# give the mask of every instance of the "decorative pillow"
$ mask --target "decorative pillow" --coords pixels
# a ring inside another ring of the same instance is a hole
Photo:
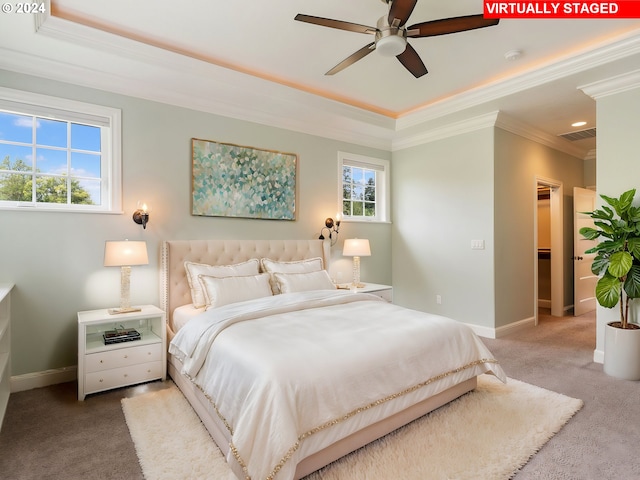
[[[315,290],[324,290],[336,288],[326,270],[306,273],[276,273],[273,275],[277,283],[281,293],[288,293]]]
[[[262,258],[261,261],[262,270],[267,273],[271,274],[271,286],[274,294],[280,293],[278,285],[273,275],[276,273],[308,273],[323,270],[323,260],[319,257],[297,261],[284,262],[276,261],[266,258]]]
[[[204,293],[207,308],[218,307],[229,304],[273,295],[270,287],[268,274],[260,274],[252,276],[236,276],[220,278],[206,275],[200,275],[199,280]]]
[[[206,305],[204,294],[200,283],[198,279],[200,275],[210,276],[218,278],[240,276],[249,276],[259,274],[259,259],[251,259],[247,261],[230,265],[225,265],[215,266],[185,261],[186,274],[191,292],[192,302],[195,308],[200,308]]]

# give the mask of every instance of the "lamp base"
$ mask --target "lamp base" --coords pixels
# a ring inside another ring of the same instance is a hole
[[[132,307],[128,307],[126,308],[112,308],[107,310],[109,314],[113,315],[115,314],[119,314],[135,312],[140,312],[142,308]]]

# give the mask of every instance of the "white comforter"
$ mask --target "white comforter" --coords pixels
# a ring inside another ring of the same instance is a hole
[[[238,461],[247,478],[287,480],[293,477],[298,460],[363,427],[444,390],[456,383],[489,371],[505,381],[505,374],[485,346],[467,326],[446,318],[406,309],[383,301],[377,296],[339,291],[315,291],[274,296],[210,310],[196,317],[180,330],[170,345],[170,352],[180,358],[184,366],[183,372],[205,392],[227,425],[232,441],[227,461]]]

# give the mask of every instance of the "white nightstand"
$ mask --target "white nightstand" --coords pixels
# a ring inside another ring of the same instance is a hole
[[[166,332],[164,311],[154,305],[141,306],[141,311],[122,314],[109,314],[106,309],[78,312],[78,398],[81,402],[89,394],[157,379],[166,380]],[[103,336],[104,332],[117,328],[135,328],[141,335],[141,339],[106,345]]]
[[[378,284],[370,283],[363,282],[364,287],[356,289],[357,292],[370,293],[378,296],[391,303],[392,303],[393,299],[393,287],[389,285]],[[350,289],[349,284],[340,284],[338,288],[346,289]]]

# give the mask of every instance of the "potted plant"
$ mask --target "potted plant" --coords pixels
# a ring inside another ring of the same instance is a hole
[[[619,306],[620,320],[605,325],[604,372],[612,376],[629,380],[640,380],[640,326],[630,321],[630,305],[635,298],[640,298],[640,207],[632,205],[636,191],[632,189],[625,192],[617,199],[601,194],[601,198],[608,204],[591,212],[586,212],[594,221],[594,227],[584,227],[578,232],[589,240],[602,239],[599,244],[584,253],[596,253],[591,268],[592,272],[600,277],[596,286],[596,299],[601,306],[608,308]]]

